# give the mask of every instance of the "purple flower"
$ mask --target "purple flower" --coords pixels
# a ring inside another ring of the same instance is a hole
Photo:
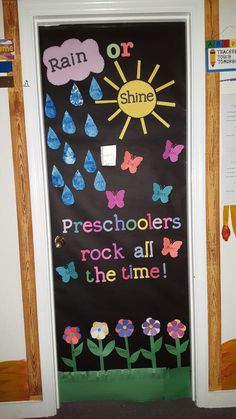
[[[117,324],[115,330],[121,338],[122,337],[130,337],[132,334],[134,330],[134,326],[131,321],[132,320],[120,319]]]
[[[159,321],[152,318],[147,318],[145,322],[143,323],[142,324],[143,333],[146,335],[150,336],[154,336],[158,334],[160,331],[160,323]]]
[[[186,326],[178,319],[175,319],[167,324],[167,331],[172,338],[176,340],[176,339],[181,338],[184,336],[186,330]]]

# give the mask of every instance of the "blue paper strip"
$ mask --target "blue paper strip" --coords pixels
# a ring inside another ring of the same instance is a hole
[[[12,72],[13,70],[13,66],[12,62],[5,61],[1,61],[3,62],[0,62],[0,73],[5,73]]]

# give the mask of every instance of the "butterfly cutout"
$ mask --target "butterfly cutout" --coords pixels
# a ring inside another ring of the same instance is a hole
[[[129,169],[129,172],[132,174],[136,173],[138,167],[143,160],[143,157],[139,156],[133,156],[129,151],[125,151],[123,164],[122,162],[121,167],[122,170],[126,170]]]
[[[184,148],[184,145],[182,144],[173,144],[170,140],[166,140],[165,149],[165,150],[162,155],[163,159],[165,159],[165,160],[169,158],[171,162],[177,162],[180,154]]]
[[[71,278],[76,279],[78,279],[78,274],[75,269],[75,264],[72,260],[72,262],[69,262],[68,265],[64,266],[60,266],[56,268],[57,274],[58,272],[61,276],[61,278],[62,282],[67,283],[69,282]]]
[[[108,202],[108,208],[112,209],[116,206],[119,208],[123,208],[124,206],[124,202],[125,190],[120,190],[115,192],[113,191],[108,191],[108,190],[106,191],[106,195]]]
[[[153,183],[153,191],[152,200],[155,202],[159,200],[164,204],[168,202],[169,200],[169,196],[172,191],[173,187],[172,185],[162,187],[161,185],[157,183]]]
[[[184,243],[181,241],[173,241],[166,237],[164,237],[163,240],[163,248],[161,252],[165,257],[169,253],[172,258],[176,258],[178,255],[178,251],[182,245]]]

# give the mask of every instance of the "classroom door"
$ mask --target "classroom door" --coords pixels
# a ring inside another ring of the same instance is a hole
[[[186,23],[180,22],[73,24],[39,27],[44,122],[51,220],[59,384],[60,400],[120,399],[145,401],[166,398],[187,397],[191,395],[189,325],[187,200],[187,166],[188,144],[187,134]]]

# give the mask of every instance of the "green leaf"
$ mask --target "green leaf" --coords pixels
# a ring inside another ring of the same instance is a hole
[[[72,360],[68,358],[63,357],[61,358],[65,365],[66,365],[73,368],[74,365],[73,360]]]
[[[181,344],[180,347],[180,353],[181,353],[185,352],[188,346],[189,342],[189,340],[187,340]]]
[[[115,348],[118,355],[124,358],[127,358],[128,357],[127,350],[122,348],[117,347]]]
[[[105,357],[107,356],[114,350],[115,346],[115,340],[113,340],[109,342],[105,347],[103,351],[103,356]]]
[[[98,356],[102,355],[101,351],[97,344],[89,339],[87,339],[87,345],[91,353],[92,353],[97,356]]]
[[[136,362],[139,356],[140,352],[140,351],[141,350],[137,351],[132,354],[130,358],[130,362],[132,363]]]
[[[151,360],[152,359],[152,355],[151,352],[145,349],[141,349],[141,352],[144,357],[145,358]]]
[[[154,352],[156,352],[160,351],[160,350],[162,346],[163,339],[162,337],[158,339],[157,339],[154,344],[153,349],[154,347]]]
[[[80,355],[83,349],[83,341],[81,344],[76,347],[75,347],[73,352],[76,357]]]
[[[165,344],[165,346],[168,352],[176,356],[177,356],[178,352],[175,347],[171,345]]]

